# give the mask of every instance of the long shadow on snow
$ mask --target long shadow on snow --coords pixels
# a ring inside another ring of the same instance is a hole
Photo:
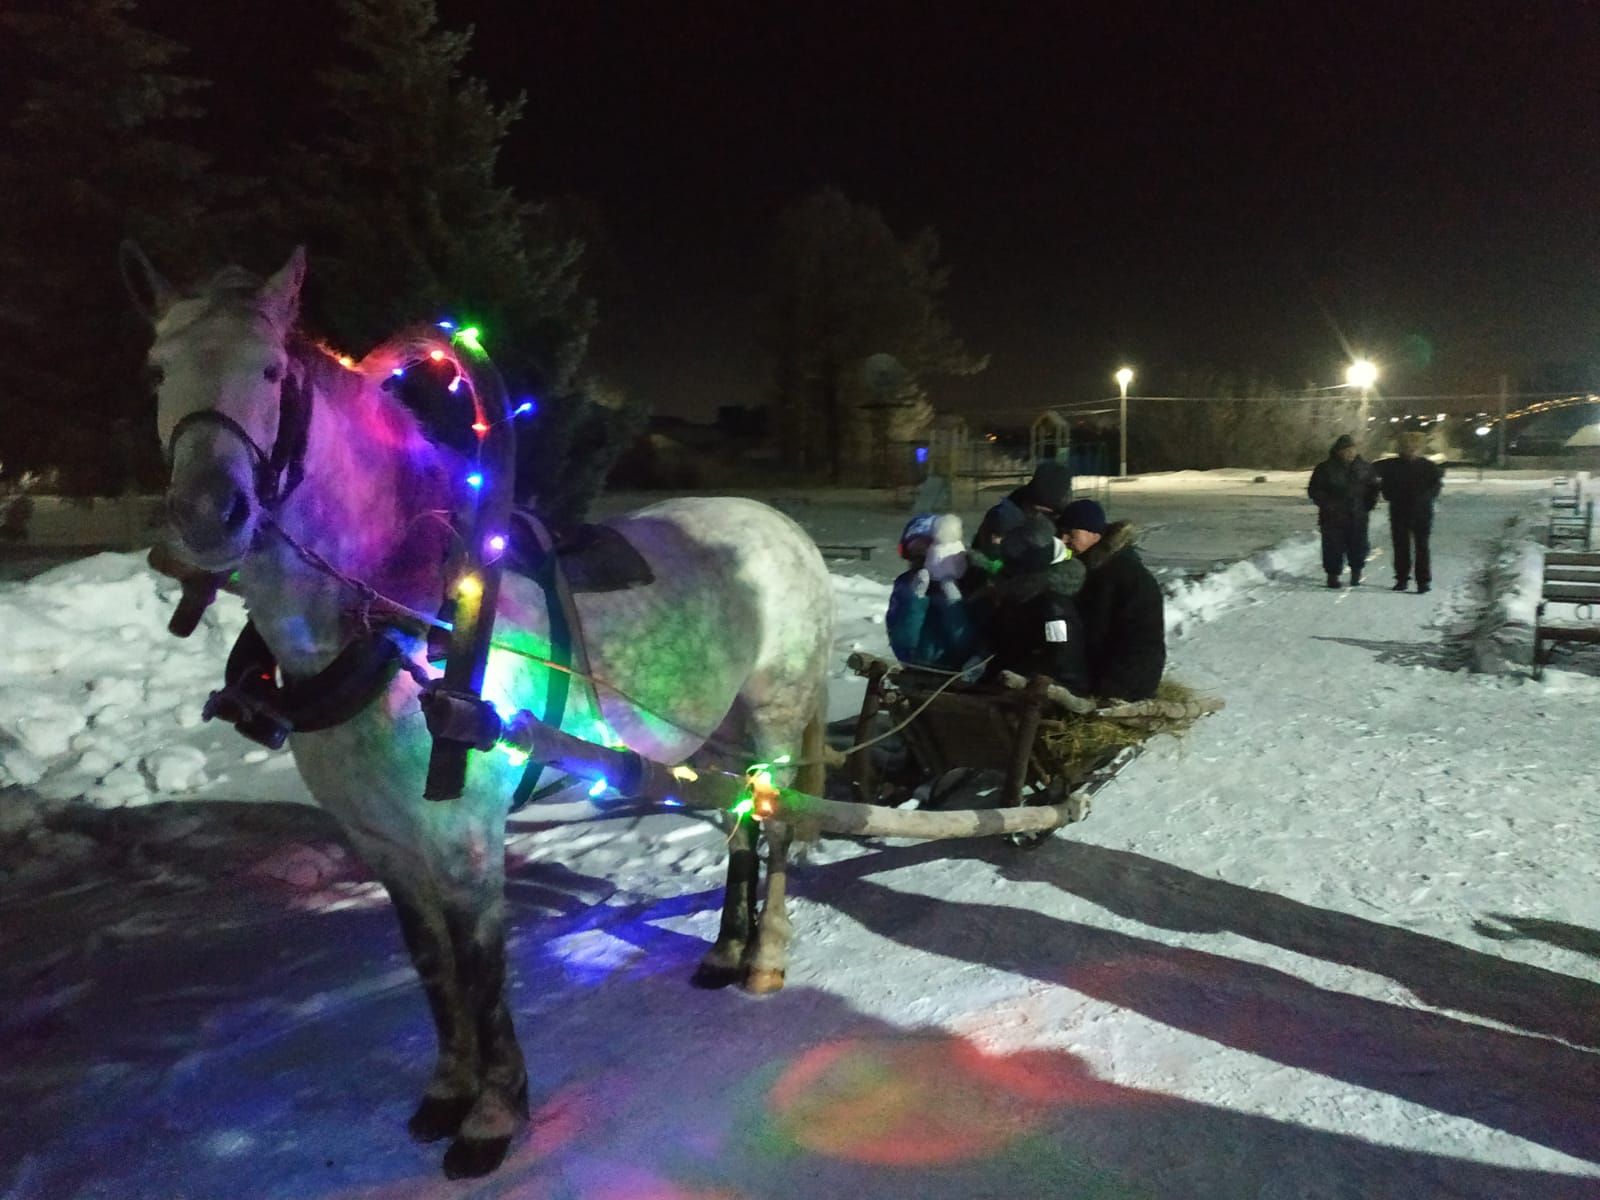
[[[1029,856],[1009,856],[980,851],[1011,879],[1046,882],[1122,916],[1152,926],[1189,933],[1229,932],[1294,952],[1378,974],[1402,984],[1429,1006],[1471,1014],[1589,1048],[1600,1048],[1600,984],[1471,949],[1446,940],[1191,872],[1147,856],[1057,837]],[[1589,936],[1588,953],[1600,953],[1600,935],[1578,929]],[[1547,923],[1529,921],[1526,936]]]
[[[1544,1037],[1521,1034],[1321,988],[1276,969],[1010,907],[942,901],[908,895],[858,877],[876,872],[869,862],[857,860],[817,880],[805,893],[853,917],[869,930],[909,947],[1061,985],[1219,1043],[1481,1123],[1588,1160],[1600,1163],[1600,1056]],[[1129,871],[1138,857],[1056,838],[1036,855],[1018,858],[995,846],[976,850],[1016,878],[1038,879],[1088,896],[1125,916],[1183,930],[1234,931],[1419,983],[1443,1007],[1512,1012],[1538,1030],[1592,1036],[1594,1017],[1581,1011],[1598,990],[1591,983],[1474,954],[1419,935],[1395,935],[1385,927],[1226,884],[1216,884],[1152,861],[1142,872]],[[1539,1014],[1536,996],[1550,1003],[1578,1004],[1569,1014]],[[1188,895],[1204,920],[1183,917]],[[1369,958],[1363,951],[1369,937],[1377,948]]]
[[[402,1124],[431,1064],[432,1032],[387,904],[305,914],[241,881],[214,816],[190,841],[217,870],[188,891],[152,892],[132,876],[119,911],[135,919],[124,936],[52,964],[57,986],[77,986],[53,1027],[3,1061],[9,1118],[0,1129],[0,1161],[11,1165],[3,1194],[20,1198],[224,1196],[305,1200],[485,1200],[545,1196],[917,1197],[1184,1197],[1207,1200],[1282,1193],[1405,1200],[1417,1195],[1572,1200],[1592,1194],[1592,1181],[1406,1151],[1102,1082],[1074,1055],[1049,1050],[990,1056],[942,1029],[903,1028],[860,1014],[824,991],[797,986],[767,999],[691,990],[684,982],[705,945],[657,922],[716,910],[717,891],[599,906],[571,897],[610,886],[548,864],[523,864],[515,878],[542,890],[513,888],[514,1007],[534,1083],[535,1127],[494,1177],[461,1185],[438,1178],[438,1149],[407,1144]],[[905,928],[941,905],[863,882],[862,875],[943,856],[920,846],[810,872],[869,924]],[[1047,940],[1028,949],[1000,938],[999,957],[1055,957]]]
[[[1500,941],[1534,940],[1596,958],[1600,958],[1600,932],[1565,922],[1544,918],[1525,917],[1491,912],[1488,920],[1473,921],[1473,930],[1485,937]]]
[[[1454,672],[1466,664],[1467,658],[1465,647],[1446,642],[1412,642],[1388,641],[1314,634],[1314,640],[1343,644],[1374,652],[1376,662],[1381,665],[1414,666],[1449,672]]]

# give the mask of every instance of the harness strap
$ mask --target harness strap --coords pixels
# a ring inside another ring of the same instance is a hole
[[[564,667],[572,667],[576,617],[569,590],[558,562],[553,539],[542,523],[529,512],[519,510],[513,513],[513,520],[523,523],[540,549],[539,558],[529,565],[528,575],[542,588],[546,601],[552,661]],[[571,676],[565,670],[550,670],[545,706],[540,718],[542,724],[558,729],[565,713],[571,686]],[[548,764],[530,760],[512,796],[511,811],[516,811],[530,802]]]
[[[178,421],[167,441],[165,456],[170,466],[179,437],[189,429],[202,424],[217,424],[241,442],[251,457],[257,503],[269,510],[285,501],[304,478],[305,461],[312,415],[313,389],[303,386],[292,373],[286,373],[281,387],[277,436],[270,454],[264,451],[238,421],[217,409],[209,408],[187,414]]]

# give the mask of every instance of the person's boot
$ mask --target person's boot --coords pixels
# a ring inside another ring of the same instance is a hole
[[[1405,591],[1408,585],[1408,580],[1404,578],[1397,578],[1391,590],[1399,592]]]
[[[1338,576],[1328,575],[1326,582],[1326,587],[1332,589],[1338,589],[1342,587],[1341,581]]]
[[[1417,588],[1417,594],[1425,594],[1430,591],[1431,585],[1429,582],[1418,581]]]
[[[1362,580],[1362,576],[1360,572],[1352,572],[1350,583],[1351,587],[1360,586]]]

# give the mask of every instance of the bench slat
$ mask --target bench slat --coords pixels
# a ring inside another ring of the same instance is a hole
[[[1600,627],[1589,627],[1541,626],[1538,632],[1538,642],[1553,641],[1591,643],[1600,643]]]

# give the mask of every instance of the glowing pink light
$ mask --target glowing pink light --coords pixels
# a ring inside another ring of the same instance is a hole
[[[462,382],[462,378],[458,373],[447,386],[448,391],[453,394],[457,393]]]
[[[497,555],[505,551],[507,544],[506,536],[497,534],[490,537],[487,542],[487,546],[492,553]]]

